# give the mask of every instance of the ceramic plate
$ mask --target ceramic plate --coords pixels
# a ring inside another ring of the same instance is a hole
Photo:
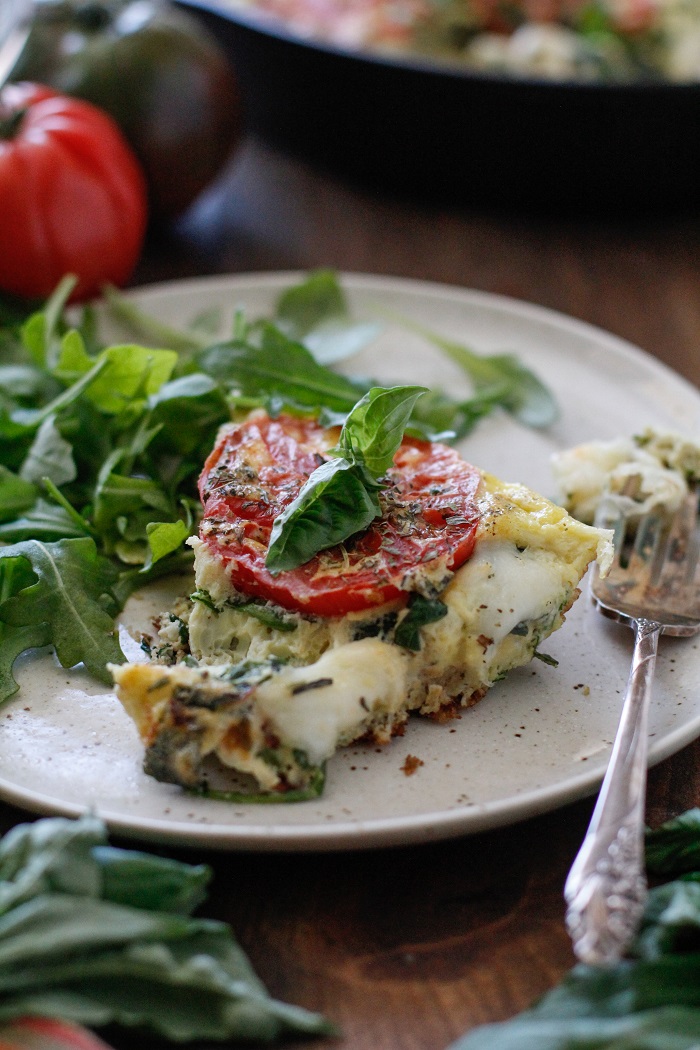
[[[584,593],[544,650],[559,662],[556,667],[538,661],[512,673],[480,703],[446,726],[414,719],[404,736],[385,748],[358,746],[339,752],[329,764],[326,792],[319,800],[299,804],[237,805],[200,799],[146,777],[141,770],[142,749],[133,726],[112,693],[79,670],[63,671],[47,653],[27,657],[19,668],[20,692],[0,711],[0,795],[33,812],[73,815],[92,809],[117,833],[144,840],[226,849],[293,850],[361,848],[432,840],[504,825],[553,808],[594,791],[602,779],[614,735],[631,656],[632,632],[602,619]],[[585,440],[633,433],[648,425],[700,432],[700,395],[690,385],[643,352],[599,330],[546,310],[500,297],[419,282],[346,275],[344,282],[355,317],[382,321],[382,332],[372,347],[340,367],[385,382],[418,382],[467,393],[464,379],[442,355],[398,323],[404,317],[485,352],[514,351],[549,383],[562,405],[561,419],[545,433],[526,430],[501,413],[486,420],[461,445],[465,457],[508,480],[519,480],[547,495],[554,495],[548,459],[554,450]],[[696,640],[662,639],[651,718],[651,762],[656,762],[680,749],[700,732],[700,653]],[[222,307],[224,321],[241,305],[251,317],[268,314],[280,289],[299,278],[295,273],[197,280],[150,287],[132,293],[142,307],[170,322],[187,323],[213,307]],[[172,594],[187,593],[189,580],[172,580],[162,592],[138,595],[126,608],[121,631],[128,645],[128,628],[147,622],[151,612],[166,608]],[[403,768],[409,754],[423,763],[408,777]]]

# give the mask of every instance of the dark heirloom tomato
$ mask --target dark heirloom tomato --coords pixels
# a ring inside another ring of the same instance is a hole
[[[148,181],[152,216],[167,218],[182,212],[214,177],[241,136],[241,102],[235,77],[221,48],[196,18],[162,0],[37,0],[29,39],[11,78],[43,82],[66,94],[84,99],[107,111],[116,120],[143,165]]]
[[[0,289],[25,298],[44,298],[51,293],[64,275],[71,272],[79,278],[72,299],[83,299],[98,294],[105,283],[120,285],[127,281],[139,257],[146,227],[147,207],[145,180],[139,164],[112,118],[95,107],[34,84],[7,85],[0,94]]]
[[[446,445],[404,438],[379,497],[383,513],[367,530],[321,553],[299,568],[273,575],[264,567],[273,520],[296,498],[303,484],[337,441],[338,429],[325,429],[315,421],[283,415],[274,420],[258,412],[243,423],[227,428],[205,464],[199,483],[204,512],[201,535],[214,557],[224,561],[234,586],[244,594],[271,600],[287,608],[324,616],[339,616],[407,596],[416,567],[440,566],[453,571],[466,561],[473,551],[478,520],[475,497],[481,473]]]

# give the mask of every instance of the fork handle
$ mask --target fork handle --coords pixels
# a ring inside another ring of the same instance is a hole
[[[598,964],[617,960],[632,940],[643,910],[647,889],[644,871],[644,827],[648,738],[648,710],[661,626],[655,621],[640,619],[634,621],[635,639],[632,663],[620,720],[609,764],[586,836],[569,874],[564,892],[568,905],[566,919],[576,955],[584,962]]]

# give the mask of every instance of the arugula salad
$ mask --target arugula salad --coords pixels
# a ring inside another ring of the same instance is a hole
[[[200,511],[195,484],[220,425],[253,408],[316,415],[324,422],[342,423],[375,384],[334,372],[332,362],[362,347],[378,335],[378,325],[352,319],[338,276],[326,270],[314,272],[281,294],[270,317],[249,318],[239,309],[227,334],[211,334],[220,321],[210,316],[194,318],[188,330],[174,330],[140,311],[129,297],[109,289],[100,308],[130,334],[130,341],[106,345],[99,339],[99,310],[92,304],[77,312],[66,305],[75,281],[67,276],[46,303],[37,307],[0,299],[0,702],[18,692],[13,667],[20,653],[50,645],[65,669],[82,663],[99,681],[112,682],[106,665],[125,662],[115,631],[115,618],[133,592],[166,575],[186,571],[192,556],[185,540],[196,531]],[[408,430],[420,436],[448,440],[462,438],[487,414],[500,407],[528,426],[548,426],[558,409],[547,387],[512,354],[479,355],[467,347],[422,330],[421,334],[465,371],[474,390],[468,399],[456,399],[437,389],[409,399]],[[392,423],[374,409],[363,416],[369,446],[380,450]]]

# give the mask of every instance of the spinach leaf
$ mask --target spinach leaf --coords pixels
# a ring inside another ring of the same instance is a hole
[[[700,808],[694,808],[667,822],[652,832],[648,831],[646,837],[646,862],[649,872],[658,875],[676,875],[686,871],[700,870]]]
[[[700,869],[678,880],[651,889],[637,936],[625,960],[604,966],[577,965],[535,1005],[507,1022],[478,1027],[454,1044],[452,1050],[600,1050],[632,1047],[636,1050],[695,1050],[700,1040]],[[647,835],[647,850],[653,866],[686,871],[700,856],[700,820],[697,810],[691,810]]]
[[[428,599],[417,593],[411,596],[408,612],[397,626],[394,635],[394,640],[396,644],[414,651],[419,651],[421,647],[420,627],[438,621],[448,614],[448,606],[438,599]]]
[[[331,1034],[334,1030],[321,1016],[274,1000],[268,994],[225,923],[192,917],[193,910],[203,901],[211,872],[205,867],[109,847],[103,823],[92,816],[77,820],[47,819],[15,827],[0,843],[0,1020],[7,1020],[28,1015],[49,1017],[96,1026],[116,1024],[150,1030],[155,1035],[179,1042],[194,1040],[270,1040],[286,1033]]]
[[[414,404],[425,391],[422,387],[403,386],[391,388],[372,388],[354,407],[343,425],[334,457],[314,470],[296,498],[276,519],[270,537],[266,566],[274,574],[305,564],[319,552],[342,542],[364,529],[382,512],[377,493],[381,487],[378,479],[387,471],[400,444]]]

